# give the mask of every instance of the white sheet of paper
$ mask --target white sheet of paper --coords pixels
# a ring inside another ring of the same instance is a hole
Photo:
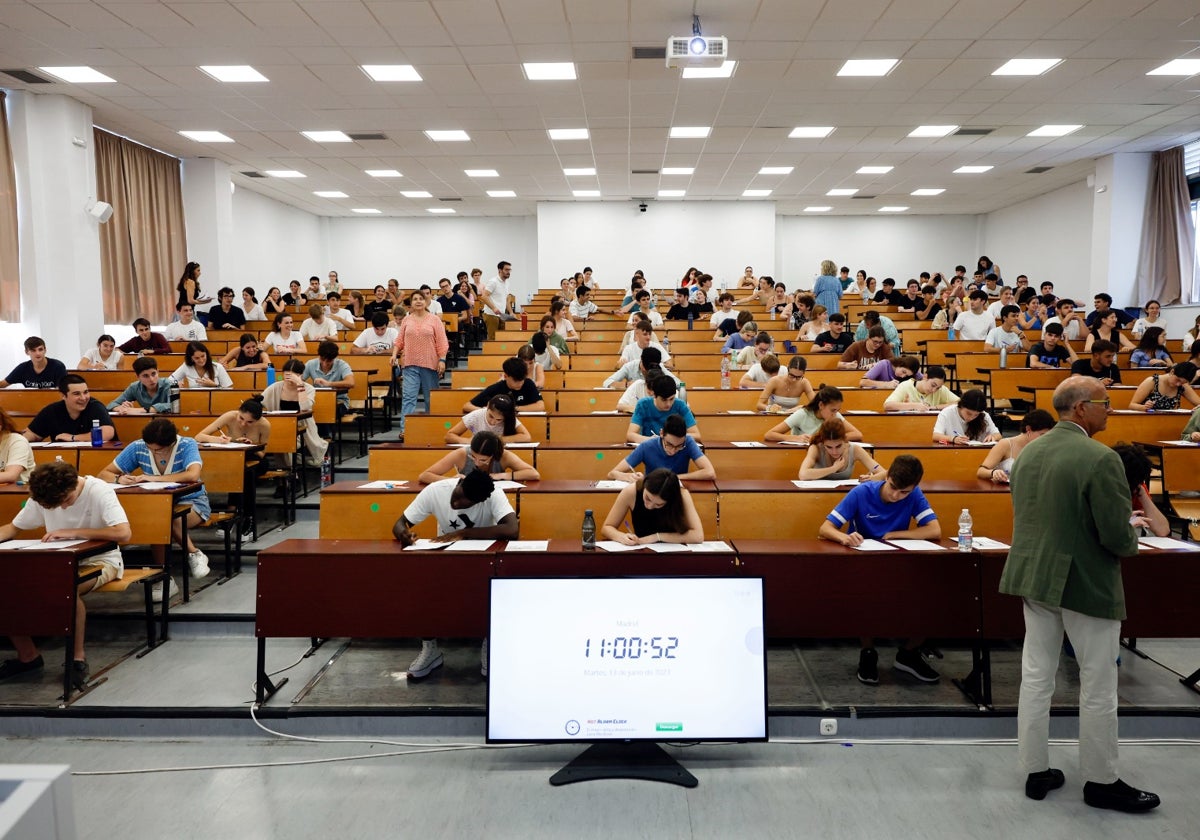
[[[757,441],[733,441],[732,444],[734,447],[745,448],[765,448],[765,443]]]
[[[71,441],[58,441],[41,444],[39,445],[43,448],[70,449],[90,447],[90,443],[77,442]]]
[[[857,550],[864,551],[887,551],[898,550],[895,546],[883,542],[878,540],[870,539],[865,539],[860,545],[853,547]]]
[[[506,546],[506,550],[512,552],[544,552],[548,550],[548,540],[519,540],[515,541],[509,541]]]
[[[1139,543],[1147,547],[1160,549],[1179,550],[1189,550],[1194,551],[1200,549],[1199,545],[1167,537],[1162,537],[1148,536],[1139,538]]]
[[[914,539],[893,539],[888,542],[905,550],[946,550],[946,547],[934,542],[928,540]]]
[[[797,488],[804,489],[833,489],[842,486],[858,485],[859,479],[849,478],[847,479],[830,479],[808,480],[793,480],[792,482]]]
[[[358,485],[358,489],[387,490],[396,489],[407,485],[407,480],[377,480]]]
[[[969,446],[978,447],[991,447],[995,445],[996,441],[977,441],[973,440],[968,443]]]
[[[686,553],[691,550],[690,546],[684,544],[666,543],[653,543],[644,546],[657,553]]]
[[[136,488],[141,488],[149,490],[170,489],[182,486],[179,482],[146,481],[137,484],[129,485],[120,485],[115,487],[116,491]]]
[[[753,410],[727,410],[724,414],[733,415],[752,415],[758,413]]]
[[[515,449],[513,448],[522,449],[531,449],[539,447],[539,442],[533,441],[535,442],[528,442],[508,443],[504,444],[506,449]]]
[[[21,550],[32,547],[36,545],[42,545],[41,540],[30,540],[12,539],[0,543],[0,550]]]
[[[526,486],[519,482],[508,480],[498,480],[494,482],[494,486],[504,491],[522,489]]]
[[[1165,445],[1169,445],[1191,447],[1195,447],[1200,446],[1200,443],[1195,443],[1190,441],[1178,440],[1165,440],[1157,442]]]
[[[448,544],[446,550],[453,552],[487,551],[495,542],[495,540],[484,539],[474,540],[468,539],[466,540],[459,540]]]
[[[62,549],[86,543],[85,539],[42,541],[41,539],[21,540],[15,539],[0,543],[0,550],[53,550]]]
[[[592,415],[615,415],[619,413],[619,411],[615,409],[611,410],[595,410],[589,413]]]
[[[411,550],[414,551],[420,550],[427,551],[440,550],[446,548],[448,544],[441,542],[436,542],[431,539],[422,538],[417,540],[411,545],[404,548],[403,550],[407,551]]]
[[[795,440],[786,439],[778,442],[782,444],[803,447],[807,447],[809,444],[805,442],[802,442]]]
[[[200,444],[200,448],[231,449],[240,449],[245,448],[249,445],[235,442],[207,442]]]
[[[992,549],[1005,550],[1011,547],[1009,544],[990,538],[979,536],[974,536],[972,542],[974,548],[983,549]]]
[[[717,540],[715,541],[706,541],[699,543],[690,545],[689,548],[692,552],[711,553],[732,553],[734,549],[727,543],[723,541]]]
[[[595,489],[602,490],[620,490],[630,485],[628,482],[617,480],[607,480],[596,481],[593,485]]]
[[[596,547],[601,550],[609,552],[621,552],[635,550],[645,547],[641,545],[628,545],[611,540],[605,540],[596,542]]]
[[[270,411],[263,411],[264,415],[274,416],[289,415],[296,415],[300,413],[298,411],[284,410],[272,410]]]

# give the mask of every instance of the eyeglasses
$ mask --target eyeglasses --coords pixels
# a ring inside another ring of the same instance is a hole
[[[1107,410],[1111,405],[1111,400],[1107,398],[1101,400],[1095,399],[1081,401],[1085,403],[1103,405]]]

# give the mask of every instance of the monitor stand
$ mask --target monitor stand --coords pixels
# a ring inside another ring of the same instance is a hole
[[[631,779],[664,782],[691,788],[698,786],[698,780],[655,742],[626,742],[606,741],[594,743],[550,778],[550,784],[557,786],[577,782],[601,779]]]

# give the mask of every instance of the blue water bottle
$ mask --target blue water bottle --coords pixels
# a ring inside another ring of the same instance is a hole
[[[99,419],[94,419],[92,423],[91,434],[91,446],[98,448],[103,445],[103,435]]]
[[[268,364],[266,370],[267,385],[269,386],[274,384],[276,380],[276,370],[273,364]]]
[[[689,305],[687,321],[687,330],[694,330],[694,313]]]

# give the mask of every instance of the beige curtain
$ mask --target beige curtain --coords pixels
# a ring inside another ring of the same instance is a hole
[[[1136,285],[1139,306],[1150,300],[1158,300],[1164,305],[1180,303],[1185,282],[1190,289],[1196,266],[1195,237],[1187,181],[1184,170],[1183,147],[1175,147],[1152,155],[1151,179],[1141,240]]]
[[[176,276],[186,262],[185,228],[179,160],[96,128],[94,132],[97,167],[97,198],[113,205],[113,216],[101,229],[101,256],[105,323],[128,323],[138,317],[148,317],[153,323],[169,319],[174,306]]]
[[[15,173],[9,141],[5,94],[0,90],[0,321],[19,322],[21,318],[20,278],[18,229]]]

